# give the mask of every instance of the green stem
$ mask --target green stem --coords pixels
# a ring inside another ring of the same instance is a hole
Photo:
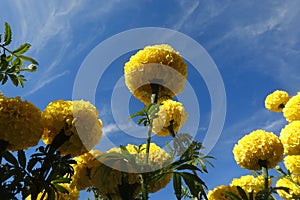
[[[153,119],[150,119],[150,122],[148,128],[148,132],[146,142],[146,152],[144,164],[145,164],[146,167],[148,164],[149,154],[150,150],[151,136],[153,125]],[[142,173],[140,176],[141,180],[142,194],[142,200],[148,200],[148,184],[147,173]],[[151,102],[152,104],[156,104],[158,100],[159,85],[154,83],[150,83],[150,84],[152,91]]]
[[[267,160],[259,160],[259,164],[262,170],[262,174],[264,179],[264,185],[265,195],[267,199],[268,197],[269,181],[269,178],[267,166]]]

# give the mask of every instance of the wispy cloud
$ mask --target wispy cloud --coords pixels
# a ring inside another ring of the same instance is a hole
[[[101,19],[106,15],[111,15],[110,11],[114,9],[119,2],[118,0],[105,2],[105,1],[94,3],[87,3],[83,0],[67,2],[54,1],[40,2],[31,0],[27,1],[10,1],[7,6],[7,12],[13,13],[8,20],[14,28],[14,34],[16,37],[14,43],[18,44],[24,42],[28,42],[32,44],[32,48],[28,53],[40,62],[40,66],[38,70],[39,76],[34,78],[35,82],[27,85],[26,90],[26,95],[32,94],[51,82],[65,74],[68,67],[68,63],[70,62],[90,45],[105,29],[105,21]],[[96,20],[98,23],[91,28],[98,34],[88,32],[85,34],[81,27],[86,27],[87,24]],[[81,34],[83,36],[80,41]]]
[[[30,95],[34,93],[45,86],[46,85],[63,76],[70,73],[68,72],[70,71],[64,71],[64,72],[57,74],[54,75],[49,77],[49,78],[42,80],[41,81],[36,83],[28,92],[23,95],[25,97]]]

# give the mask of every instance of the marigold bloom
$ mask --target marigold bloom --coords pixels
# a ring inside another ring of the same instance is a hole
[[[171,160],[171,156],[163,149],[154,143],[150,143],[149,154],[148,159],[148,163],[152,170],[155,170],[160,169],[168,164],[170,164]],[[129,144],[125,147],[130,154],[135,155],[136,155],[135,159],[136,158],[135,162],[140,165],[144,164],[146,152],[146,144],[143,144],[139,147],[135,145]],[[113,148],[108,152],[116,152],[121,153],[121,149],[119,148]],[[138,169],[133,169],[136,170],[140,170]],[[138,171],[133,171],[136,172]]]
[[[300,155],[289,155],[285,157],[284,160],[285,167],[293,174],[300,174]]]
[[[207,196],[208,198],[208,200],[232,200],[232,198],[226,195],[225,192],[227,191],[232,193],[238,196],[239,196],[238,192],[236,188],[236,187],[221,185],[223,186],[219,186],[215,188],[214,189],[209,191]]]
[[[0,95],[0,139],[8,143],[6,150],[10,150],[14,151],[24,149],[26,149],[31,146],[36,146],[41,137],[43,133],[43,122],[41,117],[41,113],[39,109],[31,103],[27,101],[22,101],[20,97],[12,98],[8,98],[1,94]]]
[[[286,104],[283,110],[283,114],[287,121],[290,122],[298,120],[300,120],[300,92],[298,92],[297,95],[293,96]]]
[[[98,119],[98,112],[94,106],[90,103],[82,100],[80,101],[70,101],[56,100],[58,101],[51,102],[42,113],[42,116],[46,124],[44,132],[42,138],[45,144],[49,144],[52,143],[53,139],[59,134],[62,129],[65,129],[64,134],[70,138],[63,144],[59,147],[59,151],[64,155],[68,154],[72,154],[72,157],[80,155],[87,152],[91,149],[98,143],[101,138],[102,134],[102,123],[100,119]]]
[[[184,88],[186,77],[187,79],[187,65],[184,61],[182,57],[170,46],[166,44],[161,45],[147,46],[142,50],[138,51],[135,55],[133,55],[127,63],[126,62],[124,68],[125,82],[131,93],[138,99],[146,104],[150,104],[152,91],[150,83],[156,83],[160,85],[159,90],[158,97],[168,96],[172,99],[175,95],[182,92]]]
[[[256,130],[245,136],[237,142],[239,143],[234,146],[233,151],[234,157],[238,165],[244,168],[251,170],[261,170],[260,161],[267,161],[267,168],[271,168],[275,167],[277,163],[281,161],[283,157],[283,146],[278,137],[274,134],[270,132],[267,132],[263,130]]]
[[[295,200],[295,197],[293,196],[297,196],[300,197],[300,177],[294,176],[292,178],[293,182],[287,178],[282,178],[277,181],[276,186],[277,187],[285,187],[290,189],[288,193],[283,190],[277,190],[277,194],[278,193],[280,197],[284,198],[286,200]]]
[[[288,124],[282,129],[280,133],[280,137],[279,137],[284,147],[284,153],[288,155],[300,155],[300,121],[294,121],[289,124]]]
[[[74,175],[72,176],[71,187],[71,188],[75,188],[75,187],[79,190],[83,190],[87,188],[88,187],[93,186],[93,182],[92,179],[96,169],[100,164],[100,163],[96,158],[96,157],[101,155],[101,152],[97,150],[91,150],[91,151],[81,155],[73,159],[78,163],[73,165],[74,171]]]
[[[152,171],[153,170],[158,170],[165,166],[171,162],[171,156],[165,151],[154,143],[150,143],[149,155],[148,160],[148,165]],[[143,166],[144,164],[146,152],[146,144],[141,145],[140,148],[137,146],[131,144],[127,144],[126,148],[130,154],[135,155],[136,155],[135,159],[137,159],[135,161],[138,165]],[[151,182],[148,187],[150,187],[148,189],[150,193],[154,193],[159,190],[165,187],[169,183],[171,178],[171,174],[159,181]],[[125,170],[134,170],[131,172],[135,173],[140,172],[149,172],[149,168],[148,171],[143,171],[144,169],[143,168],[139,169],[134,168]],[[112,152],[117,152],[121,153],[121,150],[118,148],[114,148],[109,151]],[[134,164],[131,165],[134,166]],[[123,170],[125,169],[120,169]]]
[[[258,192],[264,189],[264,178],[261,176],[256,177],[249,175],[245,175],[247,176],[242,176],[239,178],[237,178],[233,179],[230,185],[231,186],[240,186],[246,193],[250,193],[253,191],[254,198]],[[271,179],[269,179],[269,185],[271,185]]]
[[[59,184],[62,186],[66,189],[67,189],[69,193],[61,193],[57,194],[56,192],[55,199],[58,200],[78,200],[79,198],[79,191],[75,188],[70,188],[70,185],[68,184]],[[37,200],[40,200],[42,198],[43,194],[43,192],[42,192],[38,194]],[[31,195],[30,195],[25,199],[27,200],[31,200]],[[43,199],[47,199],[48,197],[48,195],[46,194]]]
[[[290,98],[287,92],[285,91],[279,90],[277,90],[267,96],[265,100],[265,107],[269,110],[275,112],[281,112],[283,108],[284,108],[286,104],[289,100]]]
[[[183,124],[185,124],[188,115],[181,103],[171,100],[165,100],[160,107],[158,114],[157,112],[158,117],[153,119],[153,132],[160,136],[166,136],[170,134],[168,127],[172,124],[174,132],[177,132]]]

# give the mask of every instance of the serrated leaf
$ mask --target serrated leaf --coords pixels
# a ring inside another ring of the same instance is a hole
[[[22,55],[17,56],[22,59],[32,63],[32,64],[39,65],[39,63],[34,59],[30,57]]]
[[[176,198],[178,199],[176,200],[180,200],[182,196],[182,192],[181,187],[182,186],[181,177],[179,174],[175,173],[173,173],[173,186]]]
[[[21,167],[25,168],[26,164],[26,159],[25,152],[23,150],[19,150],[17,154],[18,156],[18,160]]]
[[[13,154],[7,151],[6,151],[2,153],[2,155],[5,159],[6,161],[16,166],[18,165],[18,161],[17,160],[13,155]]]
[[[12,39],[12,34],[10,25],[6,22],[5,21],[5,26],[4,37],[4,41],[3,45],[5,46],[10,44]]]
[[[12,54],[16,54],[19,55],[24,53],[29,49],[31,45],[29,43],[25,43],[21,45],[17,48],[17,49],[12,52]]]

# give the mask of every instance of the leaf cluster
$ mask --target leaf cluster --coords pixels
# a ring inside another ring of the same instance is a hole
[[[0,35],[0,81],[2,85],[6,83],[9,78],[16,87],[20,84],[23,88],[24,87],[24,83],[26,80],[22,72],[26,71],[29,72],[35,72],[37,68],[38,64],[38,62],[32,58],[24,55],[29,49],[31,45],[29,43],[25,43],[20,45],[14,50],[12,50],[8,49],[8,45],[10,45],[12,41],[12,33],[10,25],[6,22],[5,23],[4,36]],[[22,67],[24,66],[24,62],[31,63],[26,67]]]
[[[69,183],[74,172],[72,165],[77,163],[73,160],[70,155],[62,156],[58,150],[57,152],[57,144],[54,150],[52,143],[46,146],[47,147],[41,146],[37,148],[35,153],[27,160],[24,150],[19,150],[16,156],[12,153],[8,151],[1,152],[1,156],[5,159],[5,163],[0,165],[0,172],[2,176],[0,176],[0,196],[9,199],[15,199],[16,194],[21,194],[24,199],[29,195],[31,195],[31,199],[36,199],[39,193],[43,193],[41,200],[47,195],[47,199],[51,200],[61,193],[69,193],[64,187],[59,184],[64,183]]]

